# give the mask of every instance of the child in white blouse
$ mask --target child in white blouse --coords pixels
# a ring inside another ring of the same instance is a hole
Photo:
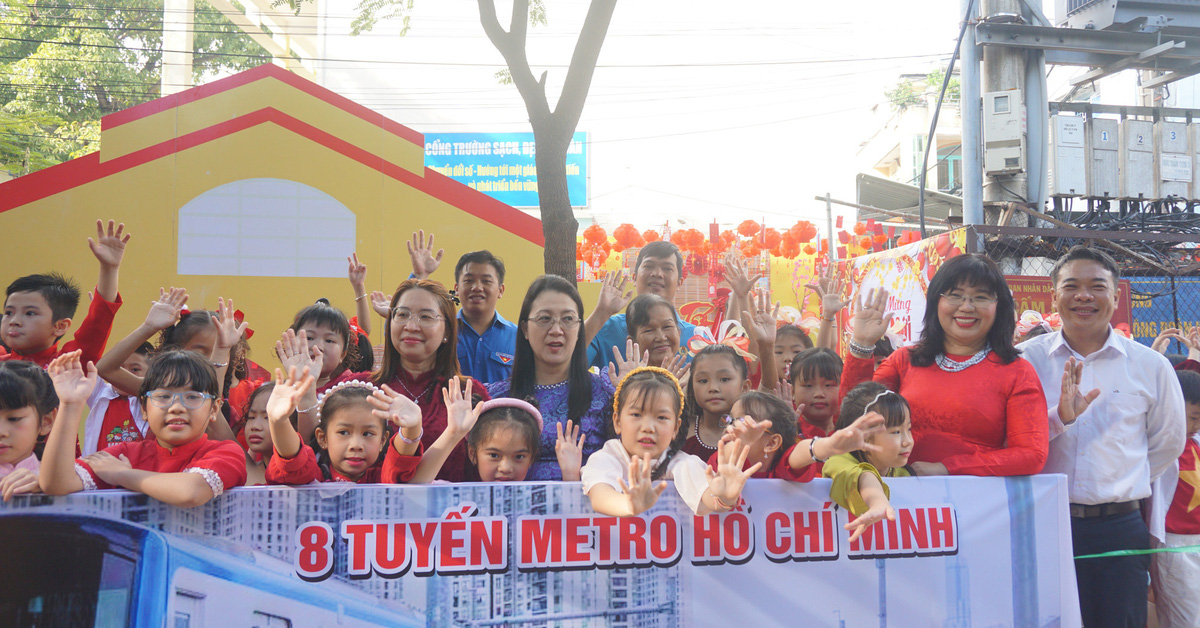
[[[730,510],[737,506],[744,483],[762,466],[757,463],[742,471],[749,451],[737,441],[719,444],[718,469],[715,473],[700,458],[679,451],[688,434],[680,419],[684,397],[676,378],[667,370],[656,367],[639,367],[627,374],[618,385],[614,399],[614,426],[617,436],[592,455],[582,469],[583,490],[597,513],[615,516],[632,516],[644,512],[653,506],[666,487],[666,479],[672,479],[680,495],[695,514],[699,515]]]

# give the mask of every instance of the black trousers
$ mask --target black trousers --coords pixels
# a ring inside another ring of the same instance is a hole
[[[1084,628],[1145,628],[1147,621],[1147,600],[1149,555],[1115,557],[1076,560],[1075,565]],[[1116,516],[1071,519],[1074,556],[1080,556],[1120,550],[1149,549],[1149,533],[1139,510]]]

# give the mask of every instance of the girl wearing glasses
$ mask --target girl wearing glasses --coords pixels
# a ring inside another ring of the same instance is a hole
[[[244,453],[236,442],[209,440],[205,430],[218,416],[221,406],[217,373],[207,360],[191,351],[169,350],[160,353],[152,360],[138,395],[152,436],[144,440],[118,444],[75,461],[74,456],[75,440],[84,406],[98,378],[93,364],[81,365],[78,351],[58,357],[47,368],[60,401],[59,412],[48,439],[38,481],[46,494],[59,495],[86,490],[122,488],[145,494],[170,505],[188,508],[203,505],[229,488],[244,485],[247,475]]]
[[[534,280],[527,292],[520,313],[512,374],[510,379],[489,384],[488,390],[492,397],[534,398],[544,420],[533,463],[526,476],[526,480],[563,480],[563,475],[556,456],[558,433],[573,434],[578,426],[584,435],[582,451],[585,458],[604,444],[605,423],[611,416],[611,408],[606,411],[615,389],[608,377],[588,372],[587,344],[583,338],[583,304],[577,289],[569,281],[554,275],[544,275]]]
[[[457,355],[456,310],[450,295],[441,283],[425,279],[410,279],[401,283],[390,302],[390,315],[385,323],[385,335],[388,339],[379,369],[371,378],[377,387],[386,385],[398,394],[414,401],[421,408],[423,432],[420,440],[424,449],[429,448],[447,427],[447,408],[442,391],[451,378],[461,376]],[[460,442],[449,455],[436,478],[456,482],[472,479],[464,477],[467,456],[465,444]],[[479,381],[473,383],[474,403],[489,399],[486,389]]]
[[[1036,372],[1013,345],[1015,322],[1013,297],[998,266],[986,256],[974,254],[953,257],[941,266],[929,284],[921,338],[916,345],[895,350],[872,374],[874,346],[888,328],[887,292],[882,289],[860,297],[841,381],[842,397],[858,384],[872,379],[901,394],[910,403],[914,447],[911,453],[911,467],[917,475],[969,475],[990,476],[1035,474],[1042,470],[1048,453],[1047,404]]]

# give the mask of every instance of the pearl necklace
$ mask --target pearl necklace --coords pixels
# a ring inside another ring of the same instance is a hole
[[[700,420],[698,419],[694,425],[694,436],[699,444],[706,449],[711,450],[716,450],[717,446],[710,446],[701,439],[699,424]],[[722,419],[726,426],[732,423],[732,417],[726,415],[722,417]]]
[[[962,371],[981,362],[986,359],[991,350],[990,344],[986,344],[984,348],[965,361],[960,362],[949,359],[944,352],[937,355],[935,359],[937,366],[946,372],[953,373]]]

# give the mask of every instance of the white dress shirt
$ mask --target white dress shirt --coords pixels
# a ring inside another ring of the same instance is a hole
[[[1151,496],[1151,484],[1172,467],[1183,450],[1186,437],[1186,413],[1182,392],[1173,368],[1164,356],[1111,330],[1102,348],[1084,358],[1067,344],[1061,331],[1040,336],[1020,345],[1024,357],[1035,367],[1045,392],[1049,410],[1049,454],[1043,473],[1066,473],[1070,503],[1090,505],[1138,500]],[[1064,426],[1058,414],[1064,368],[1068,358],[1073,356],[1083,364],[1079,389],[1082,394],[1098,388],[1101,393],[1073,423]]]

